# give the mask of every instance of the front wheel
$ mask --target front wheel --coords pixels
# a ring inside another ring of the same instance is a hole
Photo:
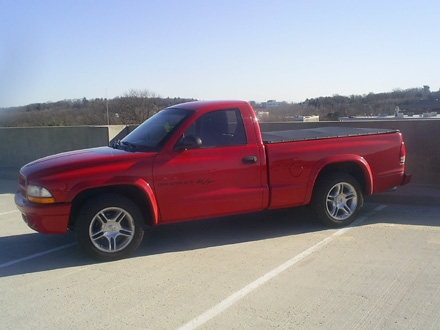
[[[130,255],[137,249],[143,239],[142,216],[137,206],[129,199],[123,196],[115,194],[106,194],[91,199],[82,206],[78,214],[77,220],[75,224],[75,235],[79,244],[85,252],[95,259],[103,261],[109,261],[121,259]]]
[[[317,217],[324,225],[332,227],[343,227],[353,222],[356,218],[359,211],[363,205],[363,195],[358,181],[350,175],[345,173],[336,173],[319,182],[315,189],[310,206]]]

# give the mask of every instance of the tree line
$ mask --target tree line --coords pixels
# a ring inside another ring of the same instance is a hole
[[[125,125],[141,123],[162,109],[176,104],[196,100],[187,98],[162,98],[147,90],[131,90],[120,96],[109,100],[101,98],[91,99],[86,98],[43,103],[30,104],[26,106],[0,109],[0,127],[66,126],[95,125]],[[277,107],[265,109],[255,102],[251,102],[257,112],[262,111],[268,113],[268,116],[262,117],[262,121],[287,121],[296,116],[319,115],[321,121],[334,121],[343,116],[358,116],[386,114],[392,115],[396,106],[408,114],[412,113],[416,114],[424,112],[440,111],[440,90],[433,93],[428,85],[421,88],[413,88],[404,90],[398,89],[388,93],[344,96],[338,95],[308,99],[300,103],[291,103],[283,102]]]
[[[137,124],[141,123],[162,109],[177,104],[196,100],[187,98],[162,98],[147,90],[130,90],[119,97],[108,99],[101,98],[91,99],[81,98],[83,99],[64,100],[56,102],[39,103],[31,104],[25,106],[1,109],[0,114],[0,127],[24,127],[47,126],[70,126],[93,125],[124,125]]]

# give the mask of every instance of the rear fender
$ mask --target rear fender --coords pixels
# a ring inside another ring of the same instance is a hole
[[[338,164],[340,164],[342,169],[343,163],[350,163],[354,164],[360,168],[363,174],[364,178],[364,182],[360,182],[360,184],[364,184],[365,188],[364,194],[367,196],[372,194],[373,190],[373,177],[371,169],[367,161],[362,157],[358,155],[354,154],[347,154],[343,155],[336,155],[327,157],[323,159],[316,164],[311,172],[310,178],[308,187],[306,193],[306,198],[305,203],[307,204],[310,202],[317,179],[319,175],[327,166],[332,165],[338,167]]]

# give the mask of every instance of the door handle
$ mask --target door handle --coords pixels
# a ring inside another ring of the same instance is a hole
[[[255,156],[247,156],[249,157],[244,157],[242,160],[243,164],[254,164],[258,162],[258,158]]]

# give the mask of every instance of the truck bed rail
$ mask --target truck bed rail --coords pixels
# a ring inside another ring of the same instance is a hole
[[[362,136],[384,134],[390,134],[399,132],[399,130],[393,129],[362,128],[341,127],[323,127],[319,128],[288,130],[269,132],[262,132],[262,138],[264,143],[269,144],[288,142],[298,141],[315,140],[337,138],[358,136]]]

